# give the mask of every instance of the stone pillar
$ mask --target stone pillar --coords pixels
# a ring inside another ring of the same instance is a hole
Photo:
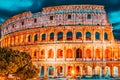
[[[45,66],[44,71],[44,77],[47,77],[48,75],[48,71],[47,70],[48,68],[45,64],[44,68]]]
[[[53,66],[54,70],[54,77],[57,77],[57,72],[56,65]]]

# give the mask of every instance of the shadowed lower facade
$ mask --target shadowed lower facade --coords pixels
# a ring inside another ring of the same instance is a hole
[[[96,5],[67,5],[65,6],[58,6],[43,8],[42,12],[35,13],[33,14],[30,12],[25,12],[21,14],[16,15],[10,18],[3,23],[1,27],[2,38],[1,41],[1,47],[10,47],[13,49],[17,50],[24,51],[31,55],[33,62],[40,70],[40,72],[39,77],[48,77],[59,76],[63,77],[70,76],[91,76],[95,75],[100,76],[104,75],[105,76],[119,77],[120,75],[120,45],[119,41],[115,41],[114,38],[112,30],[112,26],[109,22],[106,13],[104,9],[104,6]]]

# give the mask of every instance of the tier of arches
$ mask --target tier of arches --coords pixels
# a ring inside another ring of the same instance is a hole
[[[91,66],[88,65],[83,67],[83,66],[78,65],[72,66],[74,65],[68,65],[64,67],[65,66],[60,65],[58,66],[54,67],[56,66],[49,66],[46,68],[44,67],[46,66],[40,66],[40,73],[39,77],[41,77],[45,76],[45,75],[49,77],[52,76],[82,76],[80,77],[84,76],[88,76],[91,77],[95,75],[100,77],[104,76],[105,77],[112,77],[110,76],[115,77],[119,77],[119,67],[117,66],[111,66],[113,67],[105,66],[104,67],[98,66],[96,65],[95,67]],[[46,69],[46,73],[45,72]]]
[[[86,48],[84,51],[82,48],[77,48],[73,50],[74,49],[69,48],[65,50],[59,48],[55,50],[56,49],[47,49],[49,50],[41,49],[42,50],[35,49],[33,50],[31,55],[33,59],[56,59],[54,58],[61,59],[65,58],[68,59],[66,58],[70,59],[75,58],[76,60],[78,59],[79,61],[79,59],[83,60],[81,59],[91,60],[95,59],[96,60],[100,60],[104,59],[106,60],[110,60],[115,59],[113,60],[118,60],[119,55],[118,51],[112,51],[112,48],[108,47],[110,48],[107,48],[103,50],[100,48],[93,49],[95,50],[93,51],[94,50],[90,48]]]
[[[76,32],[75,36],[76,34],[75,39],[78,40],[83,40],[83,37],[82,32]],[[70,31],[66,33],[66,40],[73,40],[73,33]],[[57,36],[57,41],[62,41],[63,40],[63,36],[64,36],[63,32],[58,32],[56,38]],[[90,32],[86,32],[85,37],[86,35],[85,40],[92,40],[92,35],[91,37],[92,33]],[[49,37],[49,41],[54,41],[55,35],[54,37],[54,32],[52,32],[48,35],[51,35]],[[45,33],[41,34],[40,38],[41,36],[41,41],[45,41],[47,38],[46,34]],[[100,40],[100,36],[101,36],[99,32],[95,32],[95,40]],[[106,31],[104,34],[104,40],[108,40],[108,34]],[[35,34],[34,37],[34,41],[37,41],[39,37],[38,38],[38,34]],[[26,38],[28,38],[28,42],[30,42],[31,38],[31,35],[27,35],[29,36]]]
[[[2,38],[2,46],[5,47],[13,45],[24,44],[28,44],[38,42],[47,42],[62,41],[83,41],[81,42],[86,41],[109,41],[110,39],[108,32],[104,32],[104,34],[102,34],[98,31],[96,31],[94,35],[92,32],[88,31],[85,32],[85,36],[83,32],[79,31],[78,31],[74,33],[71,31],[69,31],[65,33],[60,31],[60,32],[54,33],[55,32],[43,33],[38,34],[40,33],[35,33],[25,34],[9,36],[10,35],[6,36],[3,40]]]

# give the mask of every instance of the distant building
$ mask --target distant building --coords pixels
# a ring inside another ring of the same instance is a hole
[[[103,76],[101,75],[108,76],[116,77],[120,76],[120,44],[119,42],[114,40],[114,37],[112,31],[112,26],[108,21],[108,19],[105,10],[104,11],[104,6],[94,5],[67,5],[65,6],[59,6],[43,8],[42,12],[40,12],[33,14],[30,12],[25,12],[21,14],[16,15],[10,18],[3,23],[1,27],[2,37],[1,42],[1,46],[4,47],[10,47],[18,50],[27,52],[31,55],[33,62],[40,70],[40,76],[48,77],[53,76],[85,76],[83,75],[90,76],[94,75]]]

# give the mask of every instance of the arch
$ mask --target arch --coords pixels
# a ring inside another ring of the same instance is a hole
[[[106,66],[104,70],[104,75],[107,77],[111,76],[110,75],[110,67],[108,66]]]
[[[80,32],[76,32],[76,39],[78,39],[82,40],[82,33]]]
[[[63,32],[59,32],[57,36],[57,40],[60,41],[64,40],[63,39]]]
[[[57,74],[58,76],[62,76],[63,71],[63,67],[62,66],[58,66],[57,69]]]
[[[73,58],[72,50],[71,49],[67,49],[66,58]]]
[[[42,41],[46,40],[46,34],[42,34]]]
[[[78,48],[76,51],[76,58],[82,58],[82,50]]]
[[[50,34],[50,40],[54,41],[54,33],[52,31]]]
[[[54,58],[54,53],[52,49],[50,49],[48,53],[48,58]]]
[[[54,75],[54,68],[51,66],[49,66],[48,69],[48,75],[50,76]]]
[[[102,75],[102,71],[100,66],[96,66],[95,69],[95,75],[100,76]]]
[[[100,33],[98,32],[95,33],[95,38],[96,40],[100,40]]]
[[[34,41],[38,41],[38,34],[35,34],[34,37]]]
[[[114,77],[118,77],[118,67],[114,66],[113,69],[113,73]]]
[[[90,32],[86,32],[86,40],[91,40],[91,33]]]
[[[86,49],[86,58],[91,58],[91,50],[90,49]]]
[[[67,71],[69,76],[71,76],[72,68],[72,66],[68,66],[68,71]]]
[[[92,67],[91,66],[87,66],[87,74],[88,76],[92,76]]]
[[[44,77],[44,66],[40,66],[40,72],[39,77]]]
[[[38,51],[34,50],[33,57],[36,58],[37,56],[37,52]]]
[[[68,32],[67,33],[67,40],[72,40],[73,33],[70,31]]]
[[[43,59],[45,58],[45,50],[43,48],[41,51],[40,58]]]
[[[106,59],[110,59],[111,57],[111,53],[110,49],[105,49],[105,57]]]
[[[101,57],[100,54],[100,49],[96,49],[95,52],[95,58],[97,59]]]
[[[68,18],[69,19],[71,19],[71,15],[69,13]]]
[[[76,74],[76,76],[79,76],[80,74],[80,67],[78,66],[77,65],[75,69],[77,70],[75,70]]]
[[[108,35],[105,31],[104,36],[104,40],[108,40]]]
[[[29,39],[26,41],[31,42],[31,35],[28,35],[27,39]]]
[[[91,14],[88,14],[87,17],[87,19],[91,19]]]
[[[59,49],[57,51],[57,58],[63,58],[63,50]]]

